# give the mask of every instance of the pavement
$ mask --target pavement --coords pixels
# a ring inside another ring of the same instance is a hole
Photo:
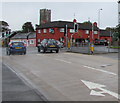
[[[28,82],[22,80],[19,76],[18,78],[18,74],[17,76],[16,73],[10,70],[10,68],[3,64],[2,67],[2,101],[43,101],[43,103],[47,103],[44,101],[47,100],[43,95],[39,93],[39,94],[37,93],[35,89],[30,86],[31,85],[26,83]]]
[[[102,54],[106,53],[104,54],[109,53],[118,53],[119,51],[119,49],[115,49],[109,48],[106,46],[95,46],[94,49],[94,54]],[[90,50],[88,46],[82,46],[84,47],[80,46],[82,47],[71,47],[71,49],[66,50],[70,52],[81,53],[86,54],[90,54]]]

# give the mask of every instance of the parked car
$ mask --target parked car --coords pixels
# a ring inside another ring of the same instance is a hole
[[[99,45],[100,43],[100,39],[99,41],[98,39],[94,41],[95,46],[96,45]]]
[[[95,40],[94,43],[96,45],[107,45],[107,41],[105,40]]]
[[[61,48],[65,47],[63,45],[63,43],[59,42],[61,41],[56,40],[59,47]]]
[[[56,40],[54,39],[44,39],[38,46],[38,52],[44,51],[43,52],[45,53],[47,51],[53,52],[51,51],[56,51],[57,54],[59,52],[59,48],[60,48]]]
[[[20,53],[25,55],[26,53],[26,45],[25,47],[23,42],[13,42],[9,43],[9,44],[6,51],[7,55],[10,55],[16,53]]]

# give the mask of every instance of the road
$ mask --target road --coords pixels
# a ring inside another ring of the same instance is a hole
[[[24,80],[20,78],[15,72],[16,71],[11,70],[10,68],[3,64],[2,67],[2,101],[43,101],[43,103],[45,103],[44,101],[48,100],[41,94],[36,92],[36,90],[25,81],[22,81]]]
[[[29,49],[26,55],[13,55],[7,56],[4,54],[5,50],[3,48],[3,63],[11,68],[24,79],[40,92],[50,101],[118,101],[118,95],[117,97],[118,91],[118,60],[116,59],[105,56],[95,55],[88,55],[64,52],[65,51],[60,51],[60,53],[37,53],[37,52],[36,48],[32,49],[33,48]]]

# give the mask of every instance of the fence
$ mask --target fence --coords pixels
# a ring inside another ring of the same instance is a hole
[[[77,44],[73,44],[68,50],[72,52],[76,52],[80,53],[91,54],[91,44],[89,43],[75,43]],[[94,45],[94,53],[93,51],[94,54],[99,53],[118,53],[119,51],[119,49],[113,49],[109,47],[111,46],[98,45]]]

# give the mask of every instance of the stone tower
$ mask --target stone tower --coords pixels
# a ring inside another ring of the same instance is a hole
[[[40,25],[46,23],[51,22],[51,10],[45,9],[40,9],[40,22],[39,23]]]

